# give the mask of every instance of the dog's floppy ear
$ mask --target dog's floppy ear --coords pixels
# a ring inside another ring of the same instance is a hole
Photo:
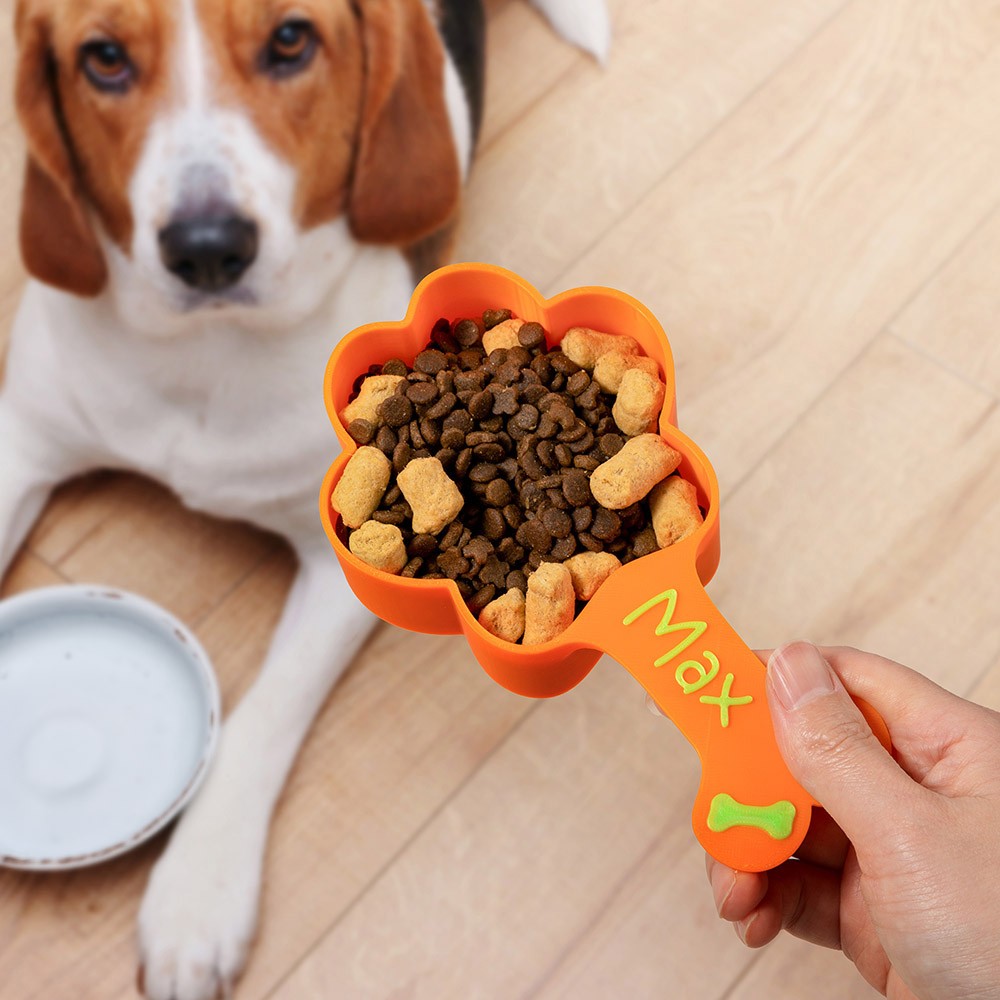
[[[462,177],[444,98],[444,56],[441,42],[433,26],[423,0],[360,0],[357,5],[362,19],[366,75],[359,140],[347,212],[353,233],[361,240],[408,245],[442,228],[457,210]]]
[[[41,12],[28,13],[28,3],[18,6],[15,29],[19,52],[15,96],[18,114],[29,144],[20,218],[21,252],[27,271],[39,280],[84,297],[97,295],[106,284],[107,272],[105,260],[84,206],[73,157],[64,126],[56,83],[57,68],[50,48],[48,21]]]

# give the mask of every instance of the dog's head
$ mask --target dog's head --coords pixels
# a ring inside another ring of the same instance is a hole
[[[286,322],[315,308],[335,278],[346,223],[357,240],[406,246],[445,225],[457,206],[461,173],[445,105],[443,50],[422,0],[17,0],[15,28],[19,52],[15,101],[29,144],[21,223],[22,254],[28,271],[41,280],[84,297],[98,295],[110,282],[121,307],[150,330],[182,329],[196,311],[210,308]]]

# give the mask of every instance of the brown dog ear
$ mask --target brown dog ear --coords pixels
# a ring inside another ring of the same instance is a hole
[[[455,214],[460,197],[461,173],[444,97],[444,49],[422,0],[362,0],[358,5],[361,13],[366,65],[366,76],[359,141],[347,211],[353,233],[363,241],[409,245],[443,227]]]
[[[80,296],[96,296],[103,288],[107,279],[106,261],[85,208],[59,102],[56,76],[57,68],[50,47],[48,25],[41,15],[29,15],[23,3],[18,9],[15,27],[19,52],[15,96],[18,114],[29,144],[20,218],[20,240],[25,269],[35,278]]]

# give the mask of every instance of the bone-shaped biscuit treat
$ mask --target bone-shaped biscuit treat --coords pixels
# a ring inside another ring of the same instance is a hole
[[[657,434],[643,434],[628,440],[617,454],[593,471],[590,481],[591,492],[600,505],[613,510],[620,510],[644,498],[653,487],[676,469],[681,459],[680,453],[671,447]]]
[[[365,446],[359,448],[347,463],[343,474],[332,495],[332,506],[340,513],[345,525],[351,528],[359,528],[369,520],[381,501],[390,480],[392,468],[389,460],[377,447]]]
[[[541,564],[528,578],[525,611],[524,645],[540,644],[556,637],[572,624],[575,611],[575,595],[570,571],[564,564],[549,562]]]
[[[624,433],[630,436],[642,434],[654,429],[664,401],[665,387],[659,378],[639,369],[631,369],[624,373],[612,412],[615,422]]]
[[[613,553],[587,551],[576,554],[563,563],[570,571],[574,590],[579,600],[589,601],[612,573],[623,565]]]
[[[511,318],[496,325],[484,333],[482,337],[483,347],[487,354],[500,348],[509,349],[519,346],[518,332],[523,325],[524,321],[518,318]]]
[[[632,337],[603,333],[584,327],[574,327],[567,332],[560,344],[561,351],[574,362],[589,371],[593,370],[598,359],[609,352],[616,352],[622,354],[638,354],[640,349],[638,344]]]
[[[697,502],[697,495],[695,486],[683,478],[672,476],[654,487],[649,496],[650,507],[654,531],[659,547],[664,548],[682,540],[694,532],[703,522],[703,517]]]
[[[412,526],[414,533],[434,535],[444,529],[456,516],[463,507],[464,501],[458,486],[449,478],[440,461],[435,457],[412,459],[397,476],[397,484],[412,509]]]
[[[485,605],[478,618],[479,624],[496,637],[515,644],[521,637],[525,628],[525,597],[520,589],[514,588]]]
[[[363,381],[357,397],[346,405],[340,416],[345,428],[354,420],[364,419],[377,426],[383,422],[378,409],[382,402],[394,394],[399,383],[405,381],[401,375],[374,375],[368,377]]]
[[[660,376],[659,367],[654,359],[644,355],[614,351],[610,351],[598,357],[593,370],[593,379],[599,386],[602,391],[613,395],[618,393],[623,378],[626,372],[633,369],[638,369],[656,378]]]
[[[407,563],[407,554],[400,529],[396,526],[372,520],[366,522],[359,528],[351,533],[349,540],[350,551],[360,559],[377,569],[393,574],[398,574]]]

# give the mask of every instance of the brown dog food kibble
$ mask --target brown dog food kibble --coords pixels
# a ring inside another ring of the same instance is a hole
[[[533,645],[554,639],[572,623],[575,611],[575,594],[570,570],[560,563],[544,563],[529,577],[525,608],[524,645]]]
[[[373,567],[392,574],[399,574],[408,562],[401,531],[398,527],[369,520],[351,534],[349,541],[349,546],[352,553]]]
[[[610,552],[591,552],[587,551],[574,556],[566,561],[565,565],[569,569],[574,589],[578,599],[588,601],[592,598],[598,589],[614,571],[621,567],[621,562]]]
[[[349,422],[347,429],[352,439],[361,445],[367,445],[372,441],[376,433],[376,426],[372,421],[362,418],[357,418]]]
[[[617,395],[624,375],[630,370],[638,369],[655,378],[659,379],[659,368],[653,359],[643,355],[610,351],[600,356],[595,362],[592,375],[602,391]]]
[[[408,397],[394,394],[384,400],[378,407],[378,412],[382,421],[391,428],[398,428],[405,424],[409,423],[413,413],[413,405]]]
[[[439,459],[428,457],[412,460],[397,476],[397,482],[413,511],[413,528],[415,532],[435,534],[451,523],[462,507],[464,502],[458,487],[447,475]]]
[[[613,416],[619,428],[630,437],[654,430],[664,402],[665,387],[658,377],[638,369],[631,369],[626,371],[621,381],[618,394],[613,409]]]
[[[592,371],[596,363],[603,355],[612,351],[622,354],[639,354],[639,345],[630,337],[597,332],[591,329],[582,327],[575,327],[566,332],[562,345],[566,357],[588,371]]]
[[[519,346],[518,333],[523,324],[521,320],[510,318],[491,327],[483,334],[482,345],[488,355],[502,349],[509,349]]]
[[[512,317],[512,313],[510,309],[488,309],[483,311],[482,318],[484,328],[488,330]],[[461,320],[458,326],[464,323],[475,323],[471,320]],[[474,340],[463,346],[471,346],[471,344],[477,342]]]
[[[356,381],[348,433],[390,464],[392,479],[366,524],[399,532],[403,553],[394,545],[389,571],[416,578],[451,579],[484,628],[509,641],[544,642],[572,623],[578,600],[587,600],[615,567],[658,550],[648,491],[673,471],[675,452],[653,433],[634,437],[615,422],[615,394],[606,392],[593,370],[597,361],[608,358],[600,373],[618,381],[642,382],[632,372],[653,378],[658,370],[632,339],[576,327],[566,335],[567,350],[547,348],[546,332],[539,323],[521,321],[505,309],[486,310],[481,319],[439,320],[411,367],[396,359],[372,367]],[[641,398],[633,426],[646,419]]]
[[[525,624],[525,596],[521,589],[511,588],[506,593],[487,604],[482,608],[478,619],[480,624],[493,635],[509,642],[516,642],[523,636]]]
[[[349,427],[352,422],[358,419],[363,419],[376,425],[380,424],[379,408],[382,402],[393,395],[398,385],[404,380],[403,376],[386,374],[378,374],[366,377],[360,388],[358,394],[342,411],[341,418],[345,426]],[[376,370],[381,371],[381,366]]]
[[[390,480],[391,468],[389,461],[377,448],[365,446],[358,449],[350,458],[331,498],[333,506],[340,512],[345,524],[349,527],[357,529],[370,519],[382,500]]]
[[[629,506],[643,499],[655,485],[675,470],[680,462],[681,456],[656,434],[645,433],[629,439],[620,451],[596,470],[591,476],[590,485],[596,499],[605,507],[615,510]]]
[[[703,518],[697,502],[696,486],[678,476],[671,476],[656,486],[650,494],[649,499],[654,530],[658,546],[663,548],[685,539],[701,525]]]

